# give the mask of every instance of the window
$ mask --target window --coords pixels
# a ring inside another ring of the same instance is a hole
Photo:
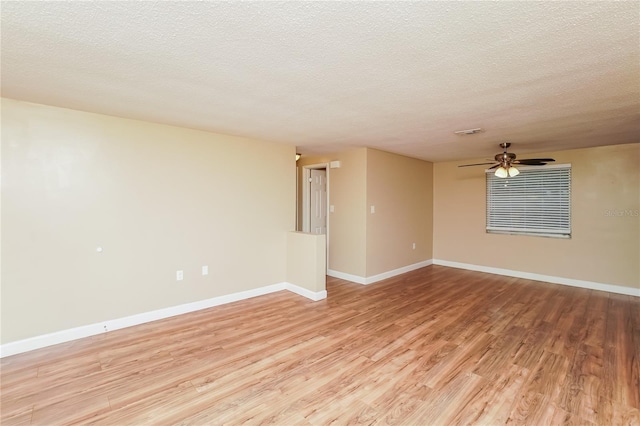
[[[498,233],[517,234],[569,238],[571,234],[571,165],[552,165],[543,167],[518,168],[521,173],[515,177],[499,178],[494,175],[493,170],[486,172],[487,197],[486,230],[490,233]]]

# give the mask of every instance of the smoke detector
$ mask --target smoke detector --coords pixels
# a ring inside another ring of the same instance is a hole
[[[467,135],[476,134],[481,132],[484,130],[481,128],[472,128],[474,129],[470,129],[457,131],[453,132],[458,135]]]

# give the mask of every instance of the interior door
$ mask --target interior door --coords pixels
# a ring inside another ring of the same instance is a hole
[[[310,169],[310,208],[310,232],[316,234],[326,234],[327,224],[327,192],[326,169]]]

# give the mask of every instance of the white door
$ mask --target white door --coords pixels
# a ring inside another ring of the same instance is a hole
[[[326,234],[327,224],[327,192],[326,169],[311,169],[310,180],[310,227],[311,233],[318,234]]]

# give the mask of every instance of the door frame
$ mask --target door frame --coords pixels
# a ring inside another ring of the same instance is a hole
[[[302,232],[310,232],[310,189],[309,180],[311,177],[311,169],[325,169],[326,173],[327,186],[326,215],[327,220],[326,229],[326,266],[329,270],[329,246],[330,224],[330,208],[329,204],[330,196],[330,162],[302,166]]]

